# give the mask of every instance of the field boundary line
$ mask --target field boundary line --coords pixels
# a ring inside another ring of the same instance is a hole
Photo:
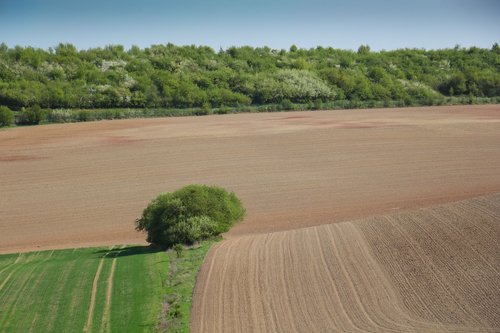
[[[217,255],[216,254],[220,247],[224,242],[221,242],[215,246],[209,251],[213,251],[210,258],[209,268],[204,281],[202,279],[203,287],[201,293],[201,305],[205,305],[204,301],[208,296],[208,289],[206,286],[213,272],[214,264],[215,266],[213,258]],[[205,331],[205,315],[206,309],[202,306],[199,311],[200,311],[199,320],[199,326],[200,324],[199,331]],[[195,283],[195,287],[198,283],[199,273],[197,276],[197,280]],[[205,259],[207,259],[208,253]],[[190,322],[190,327],[192,326]],[[201,272],[201,267],[200,270]]]
[[[90,332],[92,328],[93,315],[95,306],[95,302],[97,290],[97,285],[105,258],[110,252],[113,248],[113,245],[106,254],[101,257],[93,282],[92,286],[91,297],[89,304],[87,319],[86,323],[83,329],[83,332]]]

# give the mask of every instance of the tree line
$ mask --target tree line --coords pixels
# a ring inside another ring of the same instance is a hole
[[[408,49],[374,52],[364,44],[356,51],[321,47],[302,49],[292,45],[289,50],[246,46],[215,50],[206,46],[154,45],[143,49],[134,46],[129,49],[117,45],[81,50],[70,44],[63,44],[47,49],[16,46],[10,49],[4,42],[0,47],[0,104],[13,110],[34,107],[45,109],[146,108],[213,108],[255,106],[272,104],[283,105],[347,101],[352,104],[373,101],[386,103],[397,101],[399,105],[428,105],[447,97],[459,96],[492,98],[500,96],[500,47],[496,43],[489,49],[473,47],[468,48],[458,47],[438,50]]]

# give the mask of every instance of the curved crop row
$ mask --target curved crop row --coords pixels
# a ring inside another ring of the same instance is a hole
[[[363,332],[494,332],[500,329],[499,257],[500,245],[482,232],[474,232],[479,228],[498,234],[500,230],[500,194],[492,196],[403,213],[337,224],[232,239],[221,243],[211,250],[200,273],[195,291],[191,327],[194,332],[321,332],[326,331]]]

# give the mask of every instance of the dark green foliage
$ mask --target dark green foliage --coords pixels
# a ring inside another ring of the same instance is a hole
[[[356,51],[320,47],[303,50],[292,44],[289,50],[276,50],[265,47],[233,47],[217,52],[208,47],[164,45],[156,45],[143,49],[136,47],[126,50],[119,44],[79,51],[72,44],[60,44],[50,51],[28,47],[9,48],[3,43],[0,48],[0,104],[15,110],[29,110],[18,117],[21,124],[33,124],[42,121],[57,122],[153,116],[149,110],[171,110],[158,112],[155,116],[180,114],[178,109],[193,109],[187,114],[227,113],[227,108],[240,110],[246,108],[282,110],[289,108],[291,104],[312,104],[345,103],[351,107],[369,106],[373,104],[390,105],[415,105],[442,104],[446,97],[491,98],[500,97],[500,48],[496,42],[490,49],[456,47],[452,49],[434,50],[409,49],[375,52],[364,44]],[[98,115],[78,111],[76,117],[58,109],[98,109]],[[57,109],[45,115],[35,114],[28,108],[36,105],[46,109]],[[101,111],[110,108],[132,110],[120,113]],[[136,110],[148,108],[144,112]]]
[[[468,70],[466,71],[457,73],[445,80],[438,86],[438,90],[443,94],[449,96],[465,95],[476,96],[481,96],[491,97],[500,95],[500,75],[492,73],[486,72],[481,73],[473,70]]]
[[[216,236],[223,232],[227,232],[233,224],[243,219],[245,211],[240,201],[234,193],[230,193],[219,187],[200,185],[189,185],[174,192],[161,194],[153,200],[143,212],[142,217],[136,220],[136,230],[147,231],[147,242],[167,248],[179,243],[186,244],[192,244],[198,241]]]
[[[34,125],[38,124],[45,119],[45,112],[41,109],[39,105],[35,105],[30,107],[29,107],[22,110],[19,115],[17,121],[18,124],[23,125]]]
[[[182,257],[182,253],[184,249],[183,245],[179,243],[178,243],[173,246],[174,251],[176,252],[177,258],[181,258]]]
[[[371,50],[369,46],[367,45],[360,45],[357,52],[359,53],[357,54],[364,54],[362,55],[370,53],[370,49]]]
[[[14,115],[13,111],[9,109],[10,108],[4,106],[0,106],[0,127],[9,126],[14,123]]]

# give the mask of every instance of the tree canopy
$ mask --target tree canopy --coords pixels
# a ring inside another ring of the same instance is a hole
[[[471,47],[436,50],[408,49],[375,52],[367,45],[361,45],[357,51],[319,47],[304,50],[292,45],[288,51],[261,47],[232,47],[217,51],[205,46],[154,45],[143,49],[134,46],[127,50],[121,44],[81,50],[70,44],[61,44],[48,50],[17,46],[10,48],[5,44],[0,44],[0,104],[15,110],[36,105],[47,108],[177,108],[239,106],[286,102],[299,103],[345,100],[356,101],[372,101],[401,100],[411,104],[446,96],[464,96],[489,97],[500,96],[500,49],[496,43],[491,49]]]
[[[168,248],[178,243],[189,244],[218,235],[229,230],[233,224],[243,219],[245,211],[240,201],[234,193],[229,193],[220,187],[201,185],[189,185],[173,192],[159,194],[145,209],[141,217],[136,220],[136,230],[147,232],[147,241],[156,245]]]

